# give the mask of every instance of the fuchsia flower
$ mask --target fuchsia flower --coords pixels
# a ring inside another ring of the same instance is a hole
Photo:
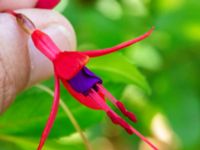
[[[42,53],[53,63],[54,69],[55,84],[54,99],[50,115],[45,128],[42,134],[38,150],[41,150],[51,129],[55,119],[58,109],[59,104],[60,88],[60,80],[64,85],[65,87],[74,98],[84,105],[92,109],[99,110],[103,110],[112,121],[115,124],[120,126],[126,130],[130,134],[135,134],[152,147],[152,149],[157,150],[157,148],[140,133],[125,121],[106,104],[106,98],[110,101],[127,117],[132,121],[136,122],[137,120],[134,114],[126,109],[122,102],[118,100],[108,91],[104,88],[102,79],[97,76],[86,67],[86,65],[90,58],[101,56],[117,51],[123,48],[127,47],[148,37],[152,32],[153,28],[143,35],[129,41],[125,42],[113,47],[100,50],[80,52],[70,52],[68,51],[62,52],[56,45],[48,35],[38,29],[36,29],[34,25],[28,18],[23,15],[12,12],[11,14],[15,16],[18,22],[21,26],[26,31],[30,34],[34,44],[41,53]]]
[[[38,0],[38,1],[35,7],[38,8],[51,9],[55,7],[60,1],[61,0]]]

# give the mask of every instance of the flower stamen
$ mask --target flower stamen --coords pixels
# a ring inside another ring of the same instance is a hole
[[[96,92],[94,89],[91,89],[90,93],[89,94],[90,97],[105,111],[108,116],[112,121],[115,124],[119,125],[125,129],[129,134],[135,134],[150,146],[151,146],[153,150],[158,150],[158,148],[156,147],[146,138],[138,131],[135,129],[125,121],[110,108],[104,101]]]
[[[97,86],[102,93],[108,98],[108,100],[112,102],[122,113],[132,121],[135,122],[137,122],[137,119],[135,115],[131,112],[126,109],[123,103],[118,100],[109,92],[104,88],[102,84],[97,84]]]

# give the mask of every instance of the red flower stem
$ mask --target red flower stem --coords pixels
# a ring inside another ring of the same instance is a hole
[[[55,85],[54,98],[52,108],[47,122],[44,130],[41,137],[39,145],[37,149],[37,150],[41,150],[47,138],[52,127],[55,120],[59,105],[60,93],[60,84],[58,76],[55,73]]]
[[[11,10],[8,10],[4,11],[4,13],[8,13],[15,17],[17,21],[20,26],[26,33],[31,34],[35,29],[36,31],[36,27],[32,21],[26,16],[20,13],[16,13],[15,11]]]
[[[89,56],[90,57],[95,57],[105,55],[111,53],[112,53],[119,50],[127,47],[140,41],[148,37],[149,36],[150,36],[154,29],[154,27],[152,27],[149,31],[142,35],[136,38],[120,44],[110,48],[107,48],[99,50],[93,50],[82,52],[85,54]]]

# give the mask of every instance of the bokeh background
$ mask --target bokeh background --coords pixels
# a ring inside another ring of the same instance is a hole
[[[77,35],[78,50],[98,49],[112,46],[123,41],[139,36],[151,28],[151,26],[155,26],[155,31],[149,38],[117,53],[92,60],[88,66],[97,74],[103,78],[105,86],[132,111],[138,116],[138,123],[132,125],[150,139],[162,150],[200,150],[200,0],[92,0],[63,0],[56,9],[69,19],[74,27]],[[0,150],[35,150],[49,113],[51,107],[52,97],[46,92],[38,87],[32,87],[21,94],[17,97],[15,102],[11,107],[0,119]],[[139,138],[134,135],[130,136],[122,129],[113,125],[103,112],[91,110],[81,105],[75,100],[62,87],[62,97],[64,102],[69,108],[92,146],[92,150],[149,150],[148,146],[142,142]],[[44,149],[49,150],[88,150],[68,117],[62,107],[60,108],[58,116]],[[53,78],[43,83],[45,87],[53,89]]]

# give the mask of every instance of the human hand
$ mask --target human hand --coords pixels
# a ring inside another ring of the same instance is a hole
[[[37,51],[32,42],[23,30],[18,26],[14,17],[8,14],[4,13],[0,13],[0,113],[4,112],[12,102],[17,94],[26,88],[35,84],[50,77],[53,73],[53,69],[52,65],[47,58]],[[50,10],[38,9],[33,8],[36,4],[38,0],[20,0],[16,1],[10,0],[0,0],[0,11],[3,11],[7,9],[16,9],[16,11],[24,14],[30,18],[38,28],[42,29],[45,32],[54,40],[60,49],[71,50],[75,50],[76,44],[76,40],[74,31],[72,27],[68,21],[63,17],[59,14],[54,11]]]

